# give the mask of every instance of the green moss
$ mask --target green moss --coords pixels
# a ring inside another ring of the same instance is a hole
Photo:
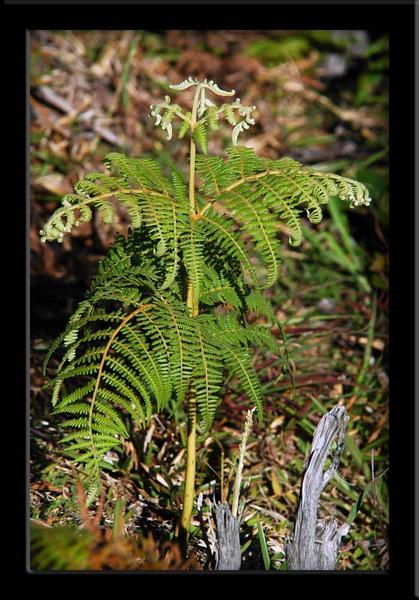
[[[252,43],[247,49],[247,54],[252,57],[260,60],[269,67],[275,66],[275,65],[292,59],[296,59],[301,57],[308,52],[310,47],[309,43],[305,38],[296,36],[291,36],[283,39],[277,40],[262,38]]]

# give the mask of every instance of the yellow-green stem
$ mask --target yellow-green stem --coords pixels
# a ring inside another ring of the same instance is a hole
[[[189,529],[193,508],[195,492],[196,450],[196,427],[197,405],[196,397],[193,389],[190,389],[188,401],[187,445],[186,454],[186,467],[183,506],[181,521],[181,525],[186,535]],[[201,88],[198,84],[195,94],[192,111],[191,120],[190,160],[189,169],[189,206],[191,218],[193,221],[196,213],[195,196],[195,170],[196,146],[193,137],[193,132],[196,125],[198,100]],[[187,281],[187,306],[192,317],[197,316],[199,311],[199,299],[195,297],[194,289],[190,280]]]

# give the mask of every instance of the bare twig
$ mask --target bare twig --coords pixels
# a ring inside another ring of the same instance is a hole
[[[77,110],[65,99],[57,94],[50,88],[46,86],[39,86],[37,89],[37,95],[47,103],[60,111],[68,115],[77,115],[77,118],[96,133],[107,142],[113,145],[120,147],[124,146],[124,141],[122,140],[111,131],[101,125],[93,119],[93,115],[91,111],[79,114]]]

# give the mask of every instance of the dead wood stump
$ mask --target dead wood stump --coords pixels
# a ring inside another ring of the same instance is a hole
[[[216,570],[223,571],[240,570],[241,562],[240,537],[239,535],[240,525],[240,521],[232,515],[229,505],[227,504],[217,504],[215,508],[215,513],[217,529],[217,557]]]
[[[335,406],[332,410],[323,416],[315,431],[309,456],[305,466],[302,482],[296,521],[292,539],[287,543],[286,552],[289,570],[335,570],[338,551],[341,543],[341,538],[349,532],[349,525],[345,523],[339,527],[336,519],[326,520],[317,520],[317,512],[321,493],[336,472],[344,446],[344,440],[349,418],[343,406]],[[324,467],[332,441],[336,438],[336,447],[331,465],[324,471]]]

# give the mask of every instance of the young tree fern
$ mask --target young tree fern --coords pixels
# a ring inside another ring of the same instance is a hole
[[[192,111],[185,112],[167,96],[164,101],[151,107],[151,114],[170,140],[175,120],[180,120],[179,139],[189,133],[190,145],[188,180],[173,164],[165,174],[156,160],[133,159],[117,153],[108,154],[105,160],[106,172],[90,173],[75,185],[75,193],[67,195],[41,231],[42,241],[62,240],[64,235],[92,216],[92,209],[97,210],[106,224],[113,221],[115,198],[127,211],[132,226],[127,239],[120,237],[101,264],[86,296],[68,322],[68,326],[51,347],[45,361],[60,347],[65,350],[54,379],[50,382],[54,412],[66,414],[64,442],[68,453],[81,465],[90,481],[89,496],[92,500],[99,491],[101,473],[110,450],[118,449],[129,434],[129,420],[145,425],[155,412],[187,404],[188,423],[187,450],[182,526],[187,532],[193,508],[197,427],[204,433],[209,431],[219,402],[225,372],[234,374],[262,420],[263,402],[258,376],[252,365],[252,346],[263,346],[280,353],[270,328],[279,325],[263,289],[273,285],[278,277],[280,246],[277,231],[279,221],[287,226],[292,246],[302,242],[301,216],[306,215],[312,224],[322,220],[322,206],[335,195],[355,206],[371,203],[367,189],[357,181],[308,168],[291,159],[270,160],[259,157],[248,147],[237,145],[239,134],[253,125],[253,107],[243,106],[240,101],[216,105],[207,95],[230,97],[236,92],[222,90],[213,81],[189,79],[171,87],[174,91],[195,87]],[[226,150],[226,157],[207,156],[208,135],[217,129],[221,118],[231,123],[233,145]],[[266,318],[266,327],[248,324],[245,316],[250,310]],[[265,275],[261,278],[250,257],[256,255],[263,262]]]

